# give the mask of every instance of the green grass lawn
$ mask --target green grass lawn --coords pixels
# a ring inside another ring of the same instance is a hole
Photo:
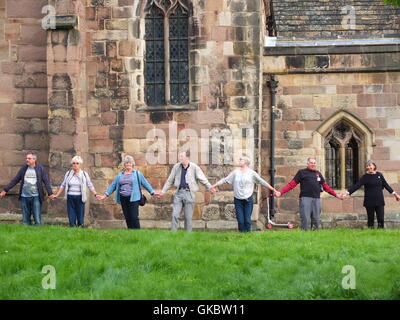
[[[50,226],[37,228],[18,225],[0,225],[0,299],[400,299],[400,230],[351,230],[343,229],[308,232],[299,231],[238,233],[175,232],[156,230],[142,230],[138,231],[118,230],[73,229]],[[46,290],[42,288],[42,267],[50,264],[56,268],[56,290]],[[342,273],[342,268],[347,265],[355,266],[356,273],[356,289],[342,289],[342,279],[347,275]]]

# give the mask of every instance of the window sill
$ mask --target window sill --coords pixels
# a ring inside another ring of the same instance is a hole
[[[198,110],[198,105],[200,105],[196,102],[197,103],[192,103],[184,105],[173,105],[153,106],[148,106],[143,104],[139,105],[136,109],[137,112],[145,112],[166,111],[189,111]]]

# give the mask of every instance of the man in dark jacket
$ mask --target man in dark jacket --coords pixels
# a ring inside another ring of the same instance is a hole
[[[31,225],[31,215],[33,214],[35,225],[37,226],[41,225],[41,207],[44,197],[43,184],[45,187],[48,195],[52,195],[52,191],[47,172],[45,170],[42,166],[36,163],[37,155],[33,153],[28,153],[26,156],[26,164],[20,169],[16,175],[0,194],[0,198],[3,198],[9,190],[13,188],[16,184],[20,182],[19,199],[21,202],[23,217],[23,224],[27,225]]]

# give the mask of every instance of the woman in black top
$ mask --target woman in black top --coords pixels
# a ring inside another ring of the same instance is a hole
[[[364,186],[364,207],[366,207],[367,214],[368,218],[368,227],[373,229],[374,225],[374,216],[376,211],[378,224],[378,228],[384,228],[384,208],[385,204],[384,200],[383,191],[384,188],[390,193],[394,195],[398,202],[400,200],[400,196],[392,189],[386,181],[384,177],[381,173],[376,171],[377,168],[375,163],[371,161],[368,161],[366,167],[367,173],[363,175],[357,183],[348,189],[345,195],[350,195],[357,190],[362,186]]]

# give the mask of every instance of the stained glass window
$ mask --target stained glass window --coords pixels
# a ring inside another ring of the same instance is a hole
[[[189,18],[187,0],[168,1],[170,0],[149,0],[145,22],[145,37],[146,45],[145,68],[145,96],[147,105],[152,106],[169,105],[183,105],[189,103],[189,53],[188,48],[189,40],[188,36],[189,32]],[[170,30],[166,36],[165,30]]]

